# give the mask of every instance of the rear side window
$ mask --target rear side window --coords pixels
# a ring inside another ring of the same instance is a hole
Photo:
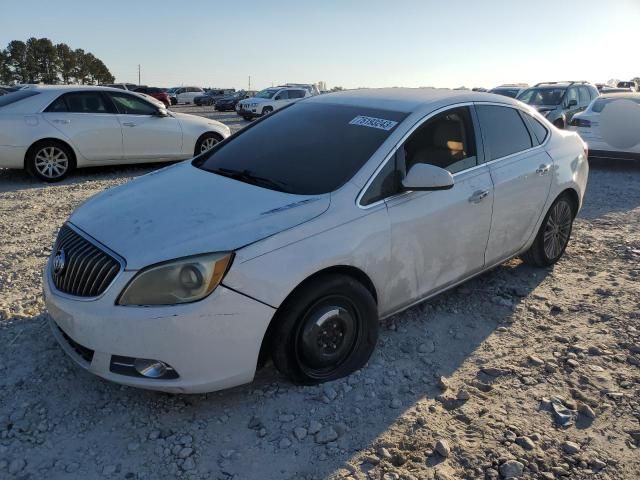
[[[488,161],[494,160],[532,148],[533,145],[530,134],[517,110],[509,107],[496,106],[492,105],[479,105],[476,107],[487,151],[486,153]]]
[[[47,108],[46,112],[60,112],[83,113],[111,113],[102,96],[99,92],[73,92],[65,94],[60,97]]]
[[[289,99],[289,93],[287,90],[283,90],[276,95],[275,100],[282,100]]]
[[[152,115],[156,113],[157,109],[153,106],[145,101],[132,95],[116,93],[109,93],[117,109],[118,113],[122,114],[139,115]]]
[[[288,91],[289,99],[303,98],[305,95],[305,91],[303,90],[290,90]]]
[[[548,131],[539,120],[536,119],[532,116],[524,112],[520,112],[523,117],[527,120],[531,130],[534,136],[534,144],[542,144],[548,135]]]
[[[27,89],[28,90],[22,90],[9,93],[0,97],[0,107],[15,103],[22,100],[40,94],[36,91]]]

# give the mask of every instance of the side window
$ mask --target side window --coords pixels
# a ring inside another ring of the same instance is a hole
[[[571,100],[575,100],[577,104],[578,102],[578,97],[577,88],[572,87],[567,90],[567,92],[565,100],[565,105],[568,105]]]
[[[532,148],[533,144],[528,130],[525,125],[523,120],[516,109],[508,107],[489,105],[478,105],[476,108],[487,150],[487,161],[498,159],[512,154]]]
[[[287,90],[282,90],[275,96],[275,100],[285,100],[289,98],[289,94]]]
[[[395,156],[390,159],[378,173],[362,197],[360,203],[364,206],[371,204],[389,197],[399,192],[400,180],[396,166]]]
[[[519,113],[527,120],[531,130],[534,136],[534,144],[538,145],[543,143],[546,138],[548,134],[548,130],[542,124],[542,123],[529,114],[522,112]]]
[[[473,125],[468,107],[462,107],[443,112],[428,120],[411,135],[404,144],[401,153],[405,160],[400,160],[399,171],[408,172],[412,166],[418,163],[427,163],[447,170],[454,173],[476,166],[477,162],[475,141]]]
[[[68,110],[63,94],[63,96],[58,97],[54,102],[49,105],[45,111],[48,112],[68,112]]]
[[[590,97],[588,88],[582,86],[578,88],[579,92],[579,105],[582,106],[586,107],[590,102]]]
[[[293,99],[302,98],[305,96],[305,92],[302,90],[290,90],[288,91],[289,99]]]
[[[117,109],[118,113],[122,114],[139,115],[153,115],[157,111],[155,107],[143,100],[132,95],[116,93],[109,93]]]
[[[97,92],[74,92],[66,94],[62,97],[66,103],[69,112],[78,113],[110,113],[101,94]]]

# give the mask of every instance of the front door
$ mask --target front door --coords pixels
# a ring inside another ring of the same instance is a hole
[[[526,121],[537,122],[537,128],[548,135],[545,127],[532,117],[525,117],[525,113],[514,107],[478,104],[476,108],[485,146],[485,152],[494,186],[494,196],[490,238],[487,246],[486,259],[487,265],[491,265],[517,253],[523,248],[531,236],[541,215],[549,193],[553,171],[553,161],[542,146],[538,146],[545,141],[536,137],[541,136],[528,128]]]
[[[421,124],[399,149],[396,156],[401,178],[415,163],[427,163],[449,170],[454,176],[454,187],[448,190],[425,192],[406,192],[386,199],[391,224],[391,254],[390,285],[408,304],[481,270],[484,265],[484,255],[489,235],[493,197],[493,187],[488,167],[481,165],[478,159],[476,131],[472,115],[472,107],[462,106],[440,113]],[[404,305],[394,305],[398,309]]]
[[[122,92],[112,93],[108,93],[118,112],[117,118],[122,126],[124,161],[152,160],[168,160],[185,158],[182,149],[182,130],[178,120],[169,113],[168,116],[158,116],[158,107],[137,96]]]
[[[88,90],[80,92],[69,92],[58,97],[42,114],[45,120],[69,139],[71,143],[83,158],[90,162],[102,163],[122,160],[123,152],[123,144],[121,127],[112,106],[101,92]]]

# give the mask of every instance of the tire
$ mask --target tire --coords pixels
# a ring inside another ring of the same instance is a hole
[[[65,144],[61,142],[53,140],[44,140],[33,145],[28,151],[25,158],[25,165],[26,169],[31,175],[40,180],[50,183],[61,181],[72,171],[75,166],[75,159],[73,151]]]
[[[216,133],[208,132],[204,134],[197,140],[194,151],[194,157],[209,150],[222,140],[221,136]]]
[[[273,107],[272,107],[266,106],[268,107],[264,107],[262,111],[262,116],[265,116],[273,112]]]
[[[521,257],[524,262],[531,265],[539,267],[547,267],[556,263],[563,255],[570,239],[573,221],[576,213],[576,208],[571,198],[564,193],[553,202],[542,223],[534,241],[528,251],[524,253]]]
[[[242,117],[245,121],[249,121],[253,118],[251,117],[246,115],[242,115]]]
[[[559,119],[553,122],[553,123],[556,127],[560,129],[564,129],[565,128],[565,124],[563,120],[561,119]]]
[[[317,277],[301,287],[281,307],[275,319],[276,324],[270,335],[269,349],[276,368],[294,383],[311,385],[333,380],[346,376],[364,366],[369,359],[377,342],[379,321],[376,303],[370,291],[354,278],[344,275],[328,274]]]

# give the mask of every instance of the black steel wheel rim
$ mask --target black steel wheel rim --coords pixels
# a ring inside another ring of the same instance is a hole
[[[340,296],[330,296],[320,300],[307,309],[296,333],[294,349],[296,360],[303,373],[311,378],[319,380],[329,377],[344,364],[356,347],[360,339],[362,328],[361,318],[354,304],[350,299]]]
[[[550,259],[554,259],[561,255],[568,242],[571,231],[572,217],[572,213],[570,205],[565,201],[558,201],[551,210],[547,219],[544,232],[543,243],[545,255]]]

